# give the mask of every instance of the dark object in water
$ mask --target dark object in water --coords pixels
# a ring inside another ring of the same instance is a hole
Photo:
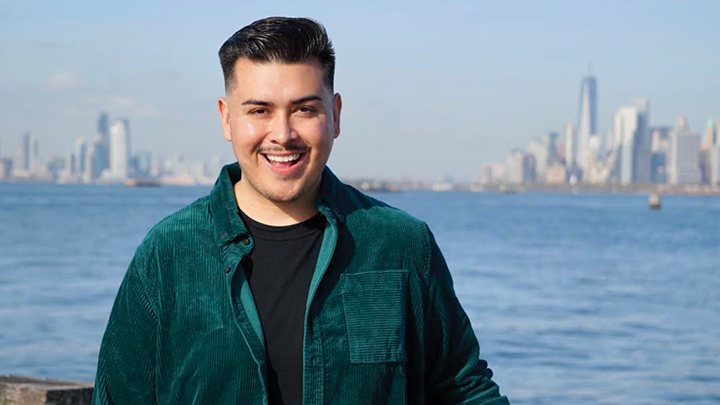
[[[656,193],[651,193],[648,199],[648,204],[650,209],[653,210],[659,210],[661,207],[661,200],[660,195]]]

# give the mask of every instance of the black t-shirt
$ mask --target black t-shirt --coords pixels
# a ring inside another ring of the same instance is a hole
[[[302,403],[303,369],[303,342],[305,309],[309,286],[315,269],[325,227],[325,217],[319,213],[310,219],[294,225],[278,227],[265,225],[251,219],[241,211],[240,214],[254,240],[254,247],[251,253],[243,259],[242,265],[250,285],[262,325],[267,351],[267,365],[268,397],[270,405]]]

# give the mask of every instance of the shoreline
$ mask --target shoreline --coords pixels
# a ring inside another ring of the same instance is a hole
[[[392,181],[347,179],[342,181],[364,192],[392,192],[415,191],[450,192],[454,191],[467,192],[512,194],[521,193],[551,193],[574,194],[627,194],[644,195],[657,194],[661,196],[720,196],[720,185],[696,184],[671,185],[667,184],[630,184],[626,185],[614,184],[555,184],[533,183],[518,184],[506,183],[481,184],[473,183],[432,182],[416,181]],[[138,188],[177,187],[210,187],[212,184],[182,184],[159,181],[153,181],[150,187],[146,187],[145,183],[140,184],[106,183],[62,183],[50,181],[0,181],[0,185],[37,185],[46,186],[53,185],[62,186],[115,187]]]

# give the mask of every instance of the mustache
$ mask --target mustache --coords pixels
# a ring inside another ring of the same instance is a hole
[[[265,154],[273,152],[278,152],[305,153],[309,151],[309,148],[306,146],[301,144],[299,145],[288,145],[284,147],[276,146],[260,146],[255,149],[255,153]]]

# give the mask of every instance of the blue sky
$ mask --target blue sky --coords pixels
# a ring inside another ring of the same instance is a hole
[[[242,26],[268,15],[309,16],[325,24],[337,52],[336,88],[343,96],[342,132],[329,163],[339,176],[437,180],[449,175],[458,180],[474,180],[483,164],[502,159],[512,147],[525,147],[531,138],[550,130],[562,131],[565,122],[576,120],[580,81],[591,61],[598,83],[600,131],[608,131],[615,110],[639,97],[649,98],[651,125],[674,125],[678,115],[688,115],[691,128],[702,130],[708,117],[720,118],[720,4],[716,1],[635,1],[381,2],[363,2],[355,5],[336,2],[277,2],[272,5],[220,1],[209,6],[179,2],[0,2],[0,154],[9,157],[18,146],[21,134],[28,130],[40,139],[43,158],[70,150],[76,137],[94,138],[98,112],[130,118],[133,150],[150,150],[165,157],[182,152],[189,159],[203,159],[215,154],[231,161],[231,147],[223,140],[215,103],[223,93],[222,78],[216,53],[223,41]]]

